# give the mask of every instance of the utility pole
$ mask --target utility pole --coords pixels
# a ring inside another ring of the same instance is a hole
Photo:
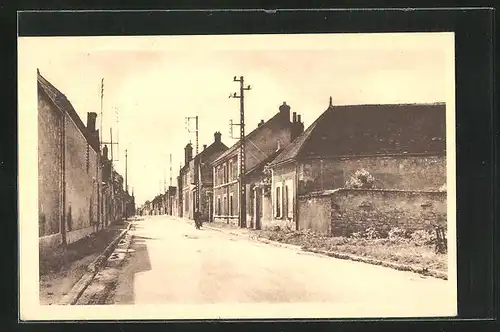
[[[101,82],[101,86],[100,103],[100,131],[102,137],[103,133],[102,128],[103,122],[103,99],[104,83],[104,78],[102,78]]]
[[[113,142],[112,129],[110,126],[110,142],[101,142],[101,144],[109,144],[110,146],[111,157],[110,160],[111,165],[110,170],[110,175],[109,182],[110,180],[111,199],[109,203],[110,203],[110,208],[113,219],[114,221],[114,213],[113,209],[114,203],[113,205],[114,199],[114,195],[113,174],[113,161],[117,161],[113,159],[113,146],[119,143]]]
[[[190,128],[190,122],[191,120],[195,120],[195,137],[196,141],[195,148],[195,157],[198,153],[198,135],[199,131],[198,126],[198,116],[193,116],[195,117],[186,117],[186,128],[188,131],[188,133],[193,133]]]
[[[198,156],[198,150],[199,152],[198,146],[199,138],[198,140],[199,134],[198,119],[198,115],[193,117],[186,117],[186,119],[187,129],[189,133],[193,133],[192,132],[189,125],[191,120],[195,119],[195,140],[196,138],[195,145],[195,157]],[[195,184],[197,192],[195,205],[198,211],[200,211],[201,183],[200,185],[201,180],[198,173],[197,169],[194,170],[195,174],[198,174],[196,183]],[[198,160],[198,164],[202,161]]]
[[[127,175],[128,177],[127,168],[127,160],[128,156],[127,153],[127,149],[125,149],[125,189],[128,194],[128,183],[127,179],[128,181]]]
[[[239,192],[240,200],[239,209],[240,207],[239,216],[239,226],[242,228],[246,228],[246,191],[245,174],[246,170],[245,163],[245,134],[244,111],[244,92],[251,89],[249,84],[246,88],[244,85],[244,77],[241,75],[239,79],[235,76],[233,80],[235,82],[240,82],[240,94],[233,93],[229,98],[236,98],[240,99],[240,124],[233,124],[231,121],[231,129],[233,125],[240,125],[240,160],[239,167],[240,165],[239,176]]]
[[[97,173],[96,177],[97,187],[97,222],[103,229],[102,206],[102,195],[100,194],[102,182],[102,179],[99,178],[99,169],[102,175],[102,166],[100,161],[101,159],[101,143],[99,147],[97,162]],[[101,83],[100,106],[100,128],[99,135],[102,136],[98,139],[102,142],[103,130],[102,132],[103,118],[103,106],[104,78],[102,78]]]
[[[120,156],[119,139],[119,111],[117,107],[115,107],[116,122],[117,128],[117,140],[116,138],[117,144],[117,154],[118,154],[116,162],[117,161],[119,161]]]
[[[172,155],[170,152],[170,186],[172,186]]]

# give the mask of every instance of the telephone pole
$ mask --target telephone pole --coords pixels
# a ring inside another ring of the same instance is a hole
[[[198,116],[193,116],[195,117],[186,117],[186,121],[187,129],[189,133],[193,133],[192,132],[189,125],[191,120],[195,119],[195,140],[196,138],[195,145],[195,158],[198,154],[198,150],[199,152],[198,145],[199,130],[198,123]],[[194,171],[198,174],[195,185],[197,192],[195,206],[197,209],[197,211],[200,211],[200,202],[201,192],[200,194],[201,188],[201,181],[199,172],[196,170]],[[202,161],[198,160],[198,164]]]
[[[100,129],[101,139],[102,141],[103,130],[102,132],[103,118],[103,101],[104,83],[104,78],[102,78],[101,82],[101,86],[100,103]]]
[[[188,133],[193,133],[190,128],[190,122],[191,120],[195,120],[195,141],[196,139],[195,146],[195,157],[198,153],[198,135],[199,131],[198,126],[198,116],[193,116],[195,117],[186,117],[186,128],[188,131]]]
[[[168,185],[172,186],[172,155],[170,152],[170,184]]]
[[[97,223],[104,229],[103,222],[102,213],[103,215],[102,207],[103,203],[102,202],[101,188],[102,184],[102,179],[99,178],[99,170],[101,170],[101,177],[102,175],[102,166],[100,161],[101,159],[101,148],[102,143],[99,144],[99,153],[98,151],[99,156],[97,159],[97,172],[96,176],[97,188]],[[100,135],[99,141],[102,142],[103,133],[102,129],[103,121],[103,104],[104,78],[102,78],[101,83],[100,106],[100,126],[99,137]]]
[[[113,159],[113,146],[119,143],[113,142],[112,129],[110,126],[110,142],[101,142],[101,146],[103,144],[109,144],[110,146],[111,157],[110,160],[111,165],[110,170],[110,177],[109,182],[110,180],[111,199],[109,203],[110,205],[110,210],[114,221],[114,212],[113,207],[114,209],[114,202],[113,204],[114,199],[114,195],[113,174],[113,161],[117,161]]]
[[[127,149],[125,149],[125,190],[128,194],[128,183],[127,179],[128,181],[127,175],[128,177],[127,168],[127,160],[128,156],[127,153]]]
[[[251,89],[249,84],[246,88],[244,85],[244,77],[241,75],[239,79],[235,76],[233,80],[235,82],[240,82],[240,94],[233,93],[229,98],[235,98],[240,99],[240,124],[233,124],[231,121],[231,129],[233,125],[240,125],[240,160],[239,167],[240,165],[239,174],[239,192],[240,200],[239,209],[240,207],[239,216],[239,226],[242,228],[246,228],[246,191],[245,174],[246,170],[245,163],[245,133],[244,110],[244,92]]]

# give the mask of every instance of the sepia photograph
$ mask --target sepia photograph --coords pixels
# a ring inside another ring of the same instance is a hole
[[[348,318],[455,317],[457,313],[456,226],[455,66],[453,33],[375,33],[54,37],[18,37],[20,318],[24,320],[114,320]]]

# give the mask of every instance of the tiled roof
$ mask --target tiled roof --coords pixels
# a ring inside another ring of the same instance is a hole
[[[206,163],[210,163],[214,160],[220,157],[221,153],[224,153],[228,148],[224,143],[220,142],[213,142],[211,145],[204,149],[195,156],[194,159],[200,159],[201,157],[202,162]],[[225,150],[224,152],[217,153],[218,149]]]
[[[398,104],[331,106],[301,135],[290,144],[270,165],[275,165],[292,160],[303,158],[370,155],[391,154],[445,154],[446,127],[445,122],[445,103],[435,103],[433,104]]]
[[[260,131],[269,127],[276,121],[280,121],[281,117],[281,115],[279,112],[276,114],[266,122],[263,124],[257,127],[251,132],[249,134],[245,135],[245,139],[250,139],[254,136]],[[240,146],[240,142],[238,141],[216,159],[213,162],[213,164],[217,163],[233,153],[238,150]]]
[[[91,133],[82,121],[77,113],[65,95],[56,88],[48,81],[37,71],[37,77],[38,87],[44,91],[52,102],[63,112],[69,115],[74,122],[82,133],[91,147],[97,152],[99,151],[99,138],[98,129],[95,136]]]
[[[270,155],[245,173],[245,175],[249,175],[257,171],[262,171],[266,165],[272,161],[281,153],[283,149],[280,149]]]

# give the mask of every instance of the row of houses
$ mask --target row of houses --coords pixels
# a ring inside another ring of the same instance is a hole
[[[108,155],[108,146],[101,148],[99,131],[96,127],[97,114],[91,111],[87,115],[87,124],[85,125],[67,98],[37,71],[38,105],[38,197],[39,219],[39,243],[41,254],[62,245],[67,245],[106,227],[115,221],[123,219],[135,213],[135,198],[124,186],[122,176],[113,169],[113,164]]]
[[[214,134],[214,142],[193,157],[191,144],[186,144],[184,165],[180,170],[177,184],[144,205],[139,212],[143,214],[167,214],[192,219],[194,211],[200,210],[205,221],[227,223],[256,229],[278,225],[295,229],[309,229],[332,234],[353,232],[371,223],[391,227],[404,224],[406,228],[419,229],[434,224],[438,216],[446,215],[446,107],[445,103],[419,104],[391,104],[334,106],[331,97],[328,107],[305,131],[300,114],[290,113],[291,107],[284,102],[277,113],[267,121],[262,120],[244,139],[245,159],[245,175],[240,175],[240,141],[228,148],[222,143],[220,131]],[[243,178],[245,196],[240,198],[240,184]]]

